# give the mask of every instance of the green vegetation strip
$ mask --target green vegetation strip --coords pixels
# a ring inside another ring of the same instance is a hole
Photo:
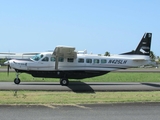
[[[14,104],[12,105],[33,104],[37,105],[44,104],[62,105],[81,104],[93,104],[98,103],[96,104],[107,103],[123,103],[142,102],[160,102],[160,93],[159,91],[147,92],[105,92],[87,93],[83,93],[65,92],[59,92],[33,91],[0,91],[0,104]]]
[[[112,72],[101,76],[91,78],[83,79],[84,82],[160,82],[160,73],[132,73],[116,72]],[[22,82],[59,82],[59,79],[51,78],[35,78],[28,74],[22,73],[23,74],[19,74],[21,75],[19,76]],[[0,72],[0,82],[13,82],[14,78],[16,77],[16,73],[14,72],[10,72],[8,77],[6,72]]]

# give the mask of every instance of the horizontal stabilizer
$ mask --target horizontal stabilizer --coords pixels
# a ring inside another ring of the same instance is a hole
[[[133,59],[133,61],[145,61],[147,59]]]

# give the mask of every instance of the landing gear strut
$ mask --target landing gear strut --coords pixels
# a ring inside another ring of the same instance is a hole
[[[20,82],[20,80],[18,76],[19,76],[19,72],[18,74],[17,72],[16,77],[14,80],[14,83],[17,84],[21,83]]]
[[[68,86],[69,82],[70,81],[66,78],[61,78],[60,80],[60,84],[63,86]]]

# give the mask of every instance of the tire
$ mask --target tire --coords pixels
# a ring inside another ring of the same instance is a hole
[[[15,84],[19,84],[20,83],[20,79],[19,78],[15,78],[14,81]]]
[[[60,84],[63,86],[68,86],[69,82],[67,78],[64,78],[60,80]]]

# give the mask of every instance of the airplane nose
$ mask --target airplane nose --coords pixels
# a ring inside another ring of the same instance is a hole
[[[6,65],[7,65],[11,64],[9,62],[9,60],[3,63]]]

